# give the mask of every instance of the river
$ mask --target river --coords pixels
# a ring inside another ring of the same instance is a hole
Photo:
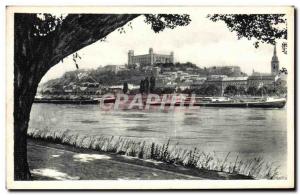
[[[144,110],[113,110],[107,111],[101,110],[98,105],[66,105],[44,104],[34,104],[31,112],[29,128],[61,130],[69,130],[80,134],[95,135],[119,136],[128,137],[134,139],[141,139],[151,142],[165,143],[169,138],[172,144],[178,143],[181,147],[193,149],[195,147],[204,152],[215,152],[223,155],[231,151],[231,156],[237,154],[242,158],[247,158],[255,156],[261,156],[267,161],[280,165],[280,175],[286,177],[287,139],[287,127],[286,109],[235,108],[215,108],[195,107],[191,109],[185,109],[179,108],[162,111],[156,109]]]

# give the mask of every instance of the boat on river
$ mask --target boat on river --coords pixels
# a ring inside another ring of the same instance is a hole
[[[286,103],[286,98],[265,97],[253,98],[243,98],[235,99],[227,97],[196,97],[194,100],[188,97],[183,100],[179,98],[174,100],[169,99],[165,101],[158,101],[149,103],[150,106],[162,106],[160,105],[169,106],[192,106],[215,107],[237,107],[244,108],[242,107],[259,108],[283,108]],[[42,103],[65,104],[99,104],[102,100],[105,103],[115,103],[116,100],[115,97],[110,97],[105,99],[99,98],[88,98],[66,99],[59,99],[39,98],[35,98],[34,103]],[[146,104],[147,97],[143,97],[143,103]],[[129,104],[132,99],[132,96],[129,101],[127,104]]]
[[[34,100],[34,103],[43,103],[60,104],[99,104],[99,101],[95,99],[87,97],[74,97],[64,96],[50,97],[36,96]]]
[[[34,103],[44,103],[61,104],[99,104],[99,101],[98,100],[88,99],[79,99],[77,100],[73,99],[75,100],[69,99],[36,99],[35,98]]]
[[[237,99],[239,100],[223,97],[217,97],[219,98],[214,97],[208,98],[196,97],[193,103],[192,101],[191,103],[192,99],[188,98],[183,101],[167,102],[163,103],[159,102],[150,103],[150,105],[157,106],[163,104],[166,106],[172,106],[170,105],[179,106],[188,106],[192,105],[194,106],[213,107],[237,107],[244,108],[242,107],[257,108],[282,108],[284,107],[286,103],[286,99],[284,98],[276,98],[272,97],[249,99],[245,100],[241,99]]]
[[[234,101],[236,100],[230,101],[224,101],[206,102],[195,102],[194,106],[213,107],[241,107],[260,108],[282,108],[284,107],[286,103],[286,99],[284,98],[278,98],[266,97],[268,98],[263,98],[258,100],[248,101]]]

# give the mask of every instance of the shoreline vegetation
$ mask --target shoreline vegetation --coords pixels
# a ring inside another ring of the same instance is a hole
[[[201,175],[201,173],[206,174],[209,172],[212,174],[221,173],[226,174],[231,177],[224,177],[231,179],[281,179],[278,170],[280,168],[273,163],[265,162],[262,157],[257,157],[247,160],[241,160],[238,155],[235,157],[233,162],[229,160],[230,152],[228,152],[225,158],[220,159],[214,154],[203,152],[196,148],[190,150],[181,148],[176,144],[170,144],[170,140],[163,144],[160,144],[152,142],[151,143],[141,140],[136,140],[129,138],[117,136],[95,136],[81,135],[74,133],[69,130],[60,131],[56,131],[45,129],[41,130],[32,128],[28,130],[28,138],[36,140],[45,141],[51,143],[67,145],[80,149],[89,149],[95,151],[127,156],[143,160],[151,160],[164,163],[167,165],[181,166],[185,168],[195,170]]]

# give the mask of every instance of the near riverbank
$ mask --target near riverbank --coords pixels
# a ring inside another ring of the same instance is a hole
[[[204,170],[192,168],[188,168],[180,165],[170,164],[153,160],[145,160],[134,157],[130,157],[122,155],[96,151],[91,149],[73,147],[73,146],[62,144],[52,143],[40,140],[29,138],[28,141],[28,157],[30,169],[34,179],[39,180],[89,180],[142,179],[146,180],[179,179],[190,180],[213,179],[252,179],[252,177],[235,174],[220,172],[221,171]]]

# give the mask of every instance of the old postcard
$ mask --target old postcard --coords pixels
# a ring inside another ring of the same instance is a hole
[[[8,6],[6,11],[7,17],[7,65],[7,93],[6,97],[7,113],[6,143],[7,147],[7,189],[261,189],[294,188],[294,10],[293,6],[263,7],[199,7],[195,6],[167,7],[152,6],[138,7],[37,7]]]

